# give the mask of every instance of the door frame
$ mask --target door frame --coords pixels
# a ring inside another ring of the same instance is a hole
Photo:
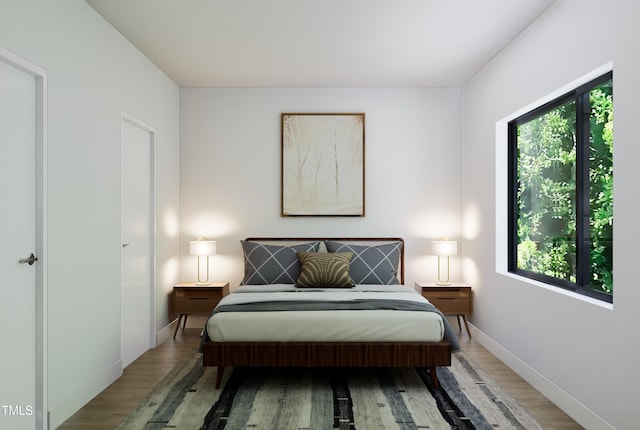
[[[156,157],[155,153],[156,129],[138,118],[122,110],[121,115],[121,123],[126,122],[149,132],[150,136],[150,191],[150,246],[149,255],[150,259],[149,272],[150,318],[150,335],[149,344],[151,348],[157,347],[156,300],[155,288],[156,280],[156,180]],[[124,144],[124,130],[121,126],[121,155],[124,153],[122,146]],[[122,211],[121,213],[121,233],[122,231]],[[121,191],[121,203],[122,201],[122,189]],[[121,269],[121,280],[122,278],[122,267]]]
[[[36,429],[49,429],[48,399],[47,394],[48,389],[47,378],[48,355],[47,342],[48,336],[47,321],[48,317],[47,276],[47,182],[47,123],[48,119],[47,102],[48,83],[46,70],[5,48],[0,45],[0,60],[5,62],[33,76],[36,82],[36,200],[35,204],[36,216],[36,253],[38,260],[36,266],[36,388]]]

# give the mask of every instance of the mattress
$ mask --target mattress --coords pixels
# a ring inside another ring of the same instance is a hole
[[[443,339],[445,332],[445,320],[439,312],[422,310],[430,307],[427,300],[412,288],[402,285],[360,285],[347,289],[301,289],[288,284],[242,286],[221,300],[206,325],[206,335],[212,342],[437,342]],[[269,310],[274,303],[287,303],[287,307],[277,307],[278,310]],[[261,311],[250,310],[255,306],[266,307]],[[248,311],[235,311],[244,306],[249,307]],[[384,303],[383,309],[369,309]],[[313,310],[306,309],[310,304]],[[324,305],[314,306],[316,302]],[[340,309],[331,309],[334,305]],[[352,304],[359,305],[352,309]]]

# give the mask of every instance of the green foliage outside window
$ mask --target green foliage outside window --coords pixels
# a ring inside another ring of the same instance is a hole
[[[582,144],[588,145],[588,201],[589,231],[584,233],[582,238],[577,237],[577,196],[584,188],[577,181],[578,134],[575,127],[580,127],[580,119],[576,117],[577,97],[567,97],[554,107],[517,125],[517,171],[516,210],[517,268],[573,284],[581,282],[591,289],[609,295],[613,294],[612,241],[613,235],[613,106],[612,81],[608,80],[588,92],[589,126],[589,135]],[[580,280],[577,264],[578,244],[581,240],[589,244],[589,280]]]
[[[613,269],[612,265],[613,231],[613,99],[612,82],[609,81],[590,92],[591,107],[590,126],[591,130],[590,159],[590,199],[591,261],[592,285],[609,294],[613,294]]]

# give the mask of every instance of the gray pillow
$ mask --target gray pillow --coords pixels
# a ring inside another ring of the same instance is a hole
[[[373,246],[359,245],[355,245],[347,243],[334,241],[325,241],[328,252],[351,252],[354,254],[351,261],[349,274],[355,284],[382,284],[386,285],[399,284],[398,276],[400,256],[402,242],[398,241]]]
[[[307,252],[317,252],[321,242],[313,242],[293,246],[269,245],[258,242],[241,240],[244,257],[244,277],[240,285],[294,284],[300,275],[301,267],[297,254],[298,251]]]

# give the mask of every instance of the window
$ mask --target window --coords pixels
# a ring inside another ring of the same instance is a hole
[[[609,302],[613,296],[613,269],[612,264],[613,234],[613,74],[610,72],[509,122],[509,272],[561,287]]]

